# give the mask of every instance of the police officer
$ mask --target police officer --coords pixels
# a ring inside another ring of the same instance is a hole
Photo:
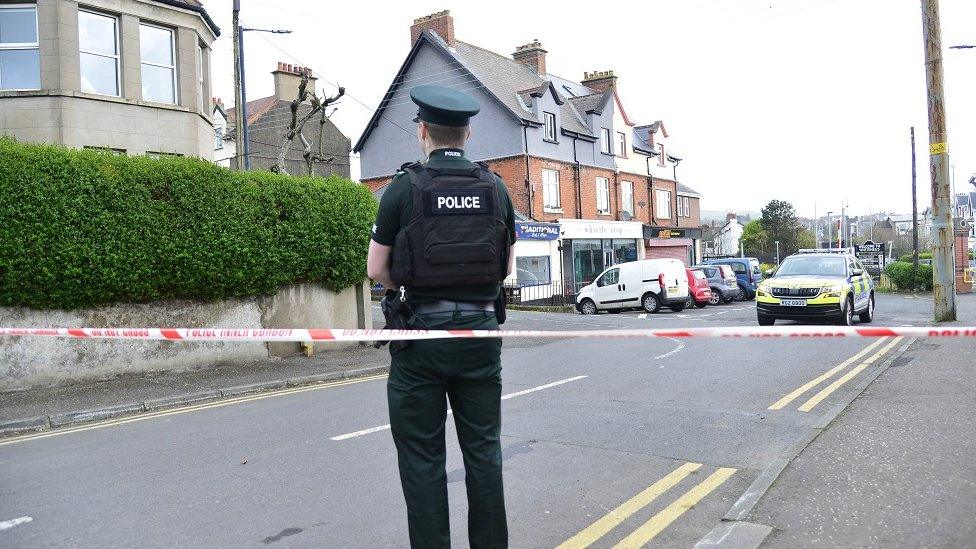
[[[418,106],[418,141],[428,161],[404,165],[390,183],[381,201],[369,249],[368,276],[408,299],[412,329],[496,329],[495,301],[500,298],[500,282],[511,272],[515,237],[514,208],[503,181],[483,164],[469,161],[462,150],[470,134],[469,121],[481,108],[471,96],[445,87],[425,85],[412,88],[411,98]],[[449,512],[445,466],[445,425],[447,408],[450,403],[463,457],[468,503],[468,537],[471,548],[507,547],[508,532],[504,503],[500,439],[501,339],[473,338],[415,341],[404,347],[390,345],[392,358],[387,390],[392,434],[397,451],[401,483],[407,507],[410,543],[413,548],[450,547]]]

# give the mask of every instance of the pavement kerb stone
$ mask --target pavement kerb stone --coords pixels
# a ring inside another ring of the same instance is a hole
[[[793,444],[790,449],[766,467],[721,519],[722,523],[735,523],[743,521],[752,511],[790,463],[807,448],[859,395],[915,342],[915,338],[910,338],[875,368],[846,395],[842,402],[830,408],[813,427],[812,427]],[[714,530],[698,542],[708,542]],[[756,544],[748,547],[758,547],[762,540],[761,538]]]
[[[72,425],[111,418],[126,414],[145,411],[144,403],[140,402],[119,405],[97,409],[85,410],[49,416],[52,427],[59,427]]]
[[[178,395],[147,400],[143,403],[146,410],[149,411],[167,407],[186,405],[219,398],[223,395],[220,390],[209,390],[182,395]]]
[[[221,396],[225,397],[276,389],[287,387],[287,380],[274,380],[270,381],[241,385],[223,389],[220,390]]]
[[[24,431],[45,429],[51,426],[50,419],[48,416],[36,416],[36,417],[14,420],[0,423],[0,436]]]
[[[338,381],[388,373],[388,365],[347,371],[331,372],[231,387],[147,400],[139,403],[133,403],[46,416],[18,419],[0,423],[0,436],[4,436],[31,431],[72,425],[111,418],[125,414],[177,407],[233,396],[289,387],[296,387],[334,381]]]

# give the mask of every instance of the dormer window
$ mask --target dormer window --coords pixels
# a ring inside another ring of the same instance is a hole
[[[617,136],[618,138],[617,142],[618,148],[618,155],[623,157],[627,157],[626,136],[623,132],[617,132]]]
[[[658,165],[662,167],[666,166],[665,161],[666,161],[665,150],[664,144],[658,144]]]
[[[544,123],[544,140],[552,142],[556,142],[556,118],[553,113],[545,112],[543,113]]]

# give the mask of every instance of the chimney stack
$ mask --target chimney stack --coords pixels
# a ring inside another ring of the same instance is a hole
[[[311,69],[282,62],[278,62],[276,70],[271,72],[274,77],[275,96],[278,100],[291,102],[298,97],[298,89],[301,82],[301,76],[303,72],[308,75],[308,83],[306,89],[310,95],[315,93],[315,82],[317,78],[311,75]]]
[[[455,46],[454,23],[448,9],[440,12],[435,13],[415,19],[413,24],[410,28],[411,38],[411,48],[424,30],[432,30],[452,48]]]
[[[731,213],[727,213],[727,222],[730,221],[736,220],[737,218],[737,214],[733,212],[729,212]]]
[[[606,71],[595,71],[588,73],[584,72],[584,78],[581,82],[582,85],[596,89],[601,92],[605,92],[611,89],[616,89],[617,85],[617,78],[611,69]]]
[[[547,51],[543,49],[541,44],[537,38],[533,42],[517,47],[515,52],[512,55],[513,59],[522,64],[529,67],[539,75],[544,76],[547,74],[546,67],[546,55]]]
[[[212,97],[212,103],[217,106],[218,106],[222,109],[224,109],[224,104],[221,98],[217,97]]]

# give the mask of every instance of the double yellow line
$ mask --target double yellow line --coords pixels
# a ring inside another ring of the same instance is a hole
[[[866,368],[875,362],[899,343],[904,338],[896,337],[892,339],[882,337],[840,364],[806,383],[768,407],[769,410],[780,410],[805,393],[853,364],[879,346],[888,341],[888,344],[810,398],[797,408],[800,412],[808,412],[844,384]]]
[[[85,425],[62,428],[0,439],[0,446],[63,435],[72,433],[122,425],[155,418],[193,412],[292,394],[337,387],[386,378],[387,374],[369,376],[332,382],[326,382],[304,387],[287,388],[213,401],[199,404],[167,409],[145,413],[123,418],[107,420]]]
[[[700,468],[703,464],[687,462],[683,464],[667,475],[616,508],[565,542],[559,545],[556,549],[580,549],[590,546],[619,525]],[[615,548],[631,548],[642,547],[678,518],[728,479],[737,471],[733,468],[720,468],[652,517],[614,546]]]

